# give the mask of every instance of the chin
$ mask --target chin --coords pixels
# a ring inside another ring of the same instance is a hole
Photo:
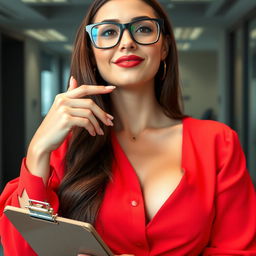
[[[150,70],[146,73],[142,71],[138,72],[136,69],[136,72],[112,72],[107,74],[102,78],[109,84],[114,85],[120,87],[124,87],[131,88],[141,86],[144,84],[154,83],[154,78],[155,74],[157,71],[157,69],[155,73],[155,69],[153,72]],[[133,70],[128,70],[131,71]]]
[[[125,81],[124,80],[120,81],[115,81],[112,83],[110,83],[120,88],[132,89],[135,88],[143,87],[143,85],[148,85],[150,82],[147,80],[139,80],[133,81],[129,80]]]

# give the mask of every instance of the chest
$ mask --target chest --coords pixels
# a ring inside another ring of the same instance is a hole
[[[144,200],[145,211],[148,222],[153,218],[162,206],[171,195],[179,184],[183,176],[182,163],[182,134],[180,129],[177,130],[167,133],[159,135],[158,137],[146,136],[139,138],[136,142],[129,140],[121,140],[122,144],[121,145],[129,162],[132,166],[136,174],[140,184]]]
[[[140,138],[133,144],[125,139],[116,141],[116,135],[113,140],[113,147],[116,158],[113,167],[113,179],[107,186],[97,220],[96,227],[103,239],[116,254],[131,253],[142,256],[150,255],[154,256],[159,255],[199,255],[209,242],[213,221],[216,215],[215,208],[215,173],[213,167],[217,159],[207,157],[214,154],[215,146],[210,153],[204,147],[202,151],[196,150],[196,145],[186,128],[183,132],[179,132],[166,136],[160,136],[156,140],[149,138],[142,141]],[[183,166],[185,173],[180,175]],[[148,219],[144,221],[147,214]]]

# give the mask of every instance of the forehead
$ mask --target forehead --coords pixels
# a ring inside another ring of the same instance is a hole
[[[144,16],[148,16],[156,19],[156,15],[152,7],[145,3],[144,1],[140,0],[110,0],[101,7],[96,14],[94,18],[94,22],[100,22],[104,20],[110,20],[108,19],[114,20],[114,19],[119,21],[122,23],[128,22],[134,17]]]

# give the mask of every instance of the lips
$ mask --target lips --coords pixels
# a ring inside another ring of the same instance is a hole
[[[121,67],[129,68],[132,67],[139,65],[143,60],[144,62],[144,59],[138,56],[134,55],[125,55],[127,56],[123,56],[117,59],[114,63],[115,64]]]

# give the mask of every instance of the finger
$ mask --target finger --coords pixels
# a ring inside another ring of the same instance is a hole
[[[70,91],[78,87],[78,86],[77,82],[73,76],[71,76],[69,83],[68,91]]]
[[[113,86],[106,86],[84,85],[79,86],[79,87],[67,92],[67,94],[66,92],[67,97],[72,98],[80,98],[89,95],[106,94],[111,92],[117,87]]]
[[[70,115],[74,117],[80,117],[89,119],[94,128],[95,131],[100,135],[104,135],[104,133],[99,124],[93,113],[90,109],[85,109],[71,108],[68,110]]]
[[[109,126],[113,126],[113,122],[111,121],[115,118],[113,116],[107,113],[100,108],[93,100],[89,99],[73,99],[67,102],[67,106],[74,108],[89,109],[90,109],[96,117],[100,119],[105,125]]]
[[[94,128],[92,124],[89,119],[85,118],[77,117],[71,117],[71,119],[72,127],[76,126],[80,127],[84,127],[89,133],[92,136],[96,136],[96,133]]]

